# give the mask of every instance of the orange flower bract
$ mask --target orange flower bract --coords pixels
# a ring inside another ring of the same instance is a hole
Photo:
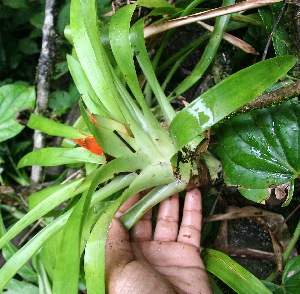
[[[90,136],[85,137],[87,138],[79,139],[71,139],[75,142],[82,147],[90,151],[95,154],[99,155],[103,155],[104,154],[102,149],[97,142],[93,136],[92,135]]]

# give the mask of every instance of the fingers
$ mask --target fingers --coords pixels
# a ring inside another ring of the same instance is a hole
[[[182,222],[178,234],[179,210],[179,195],[176,194],[166,199],[160,203],[157,221],[153,239],[156,241],[178,241],[178,242],[192,245],[199,249],[200,247],[202,216],[202,204],[201,193],[197,188],[186,193],[185,201],[184,205]],[[132,227],[130,234],[130,240],[135,242],[142,241],[150,241],[152,238],[152,210],[150,210]],[[136,194],[124,203],[117,213],[115,218],[119,217],[140,199],[140,195]]]
[[[176,241],[178,233],[179,210],[179,195],[175,194],[161,202],[159,207],[156,227],[154,235],[154,241]]]
[[[185,201],[184,205],[182,222],[180,228],[177,240],[178,242],[193,245],[199,249],[200,247],[201,230],[202,220],[202,201],[201,194],[199,189],[194,189],[186,193]]]
[[[139,242],[140,241],[150,241],[152,237],[152,209],[148,210],[143,216],[132,228],[130,232],[131,241]]]
[[[148,211],[147,211],[139,221],[134,225],[130,231],[130,240],[133,241],[150,241],[152,237],[152,209]],[[140,200],[141,196],[140,194],[136,194],[129,199],[122,205],[118,211],[115,216],[115,218],[118,218]]]

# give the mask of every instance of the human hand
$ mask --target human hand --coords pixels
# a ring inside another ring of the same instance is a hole
[[[129,233],[117,218],[140,199],[140,195],[135,195],[121,207],[113,221],[109,230],[106,248],[106,281],[108,294],[153,294],[182,293],[201,294],[212,293],[204,265],[200,257],[200,246],[202,215],[201,193],[197,188],[186,193],[182,222],[179,229],[179,198],[178,194],[172,196],[160,203],[157,222],[154,234],[152,234],[152,211],[148,211],[134,226]]]

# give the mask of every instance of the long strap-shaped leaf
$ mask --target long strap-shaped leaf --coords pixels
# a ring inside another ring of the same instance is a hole
[[[214,28],[209,41],[202,55],[200,60],[193,70],[191,74],[178,85],[174,91],[176,95],[180,95],[191,87],[200,79],[211,63],[216,53],[222,39],[227,26],[228,22],[230,18],[230,15],[226,15],[217,18]],[[227,6],[234,3],[236,0],[224,0],[222,6]]]
[[[257,63],[232,75],[215,86],[203,94],[186,108],[179,112],[172,122],[169,129],[172,138],[177,150],[182,148],[198,135],[203,132],[240,107],[255,98],[272,85],[288,71],[296,63],[297,58],[293,56],[286,56],[282,57],[278,57]]]
[[[113,54],[122,73],[124,78],[143,111],[143,118],[140,118],[139,109],[134,109],[135,112],[142,126],[144,131],[146,131],[159,151],[162,153],[164,158],[169,157],[173,154],[174,148],[171,143],[171,141],[167,133],[160,125],[148,106],[140,87],[134,63],[134,52],[130,40],[130,23],[132,14],[137,4],[133,4],[131,5],[127,5],[118,10],[113,16],[110,25],[110,42]],[[142,51],[135,53],[144,57],[142,58],[148,60],[148,55],[146,50]],[[121,89],[118,90],[123,98],[122,93],[127,94]],[[117,86],[122,87],[116,79]],[[163,150],[158,148],[164,146]],[[166,100],[166,104],[170,106]]]
[[[84,210],[87,199],[86,195],[85,195],[79,199],[66,223],[64,227],[62,238],[55,268],[53,283],[53,292],[57,294],[64,294],[67,288],[69,294],[74,294],[78,293],[78,287],[80,264],[80,249],[82,229],[82,224],[84,219],[83,215],[87,214],[88,210]]]
[[[236,292],[240,294],[246,294],[250,293],[257,294],[271,294],[271,291],[259,280],[252,274],[229,257],[223,253],[215,250],[209,249],[205,249],[202,253],[202,257],[207,270],[215,275],[226,283],[230,287]]]
[[[4,287],[9,281],[18,271],[39,249],[49,238],[61,230],[71,213],[73,209],[72,208],[54,221],[38,233],[28,242],[10,259],[6,263],[0,270],[0,291],[2,291]],[[91,203],[91,208],[96,204],[107,197],[116,192],[127,187],[137,176],[135,173],[133,173],[122,177],[120,176],[116,178],[104,187],[95,193],[94,194]],[[66,191],[62,190],[61,192],[62,194]]]
[[[81,97],[86,105],[90,112],[96,114],[100,114],[103,116],[109,117],[109,114],[106,109],[102,102],[97,95],[94,90],[90,82],[81,65],[77,59],[70,55],[67,55],[67,60],[69,69],[73,79],[79,92],[82,96]]]
[[[58,185],[54,187],[50,187],[36,193],[34,194],[41,197],[47,197],[46,199],[38,204],[32,209],[7,232],[0,240],[0,248],[1,248],[24,229],[35,221],[43,216],[63,202],[74,196],[79,194],[88,188],[92,180],[87,180],[82,183],[82,178],[69,183],[62,185]]]
[[[97,96],[99,98],[109,114],[115,119],[124,123],[125,121],[121,110],[122,106],[121,99],[118,91],[114,84],[108,58],[104,49],[99,39],[98,20],[96,6],[94,0],[71,0],[70,20],[70,24],[72,32],[72,37],[74,45],[79,61]]]
[[[143,110],[144,111],[148,109],[147,105],[140,87],[134,64],[134,60],[133,58],[134,54],[131,46],[129,37],[130,23],[132,15],[136,7],[136,3],[134,4],[127,5],[116,11],[111,20],[110,27],[110,32],[109,32],[112,51],[119,67],[127,83],[138,102]]]
[[[143,36],[143,19],[134,25],[131,30],[131,43],[134,49],[138,53],[136,56],[140,66],[150,85],[162,110],[163,115],[166,122],[169,123],[171,122],[175,115],[175,111],[174,110],[168,101],[158,81],[150,61],[148,55]]]

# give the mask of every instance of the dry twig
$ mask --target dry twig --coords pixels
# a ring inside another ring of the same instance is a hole
[[[55,36],[54,25],[54,14],[55,0],[46,0],[45,11],[45,15],[43,29],[42,47],[38,64],[37,73],[37,95],[35,113],[39,115],[44,115],[47,109],[48,105],[48,99],[53,56],[54,56],[54,40]],[[38,166],[33,166],[31,174],[31,183],[38,183],[42,181],[43,175],[43,171],[42,167]],[[35,130],[34,135],[34,150],[43,148],[45,139],[43,134],[39,130]]]

